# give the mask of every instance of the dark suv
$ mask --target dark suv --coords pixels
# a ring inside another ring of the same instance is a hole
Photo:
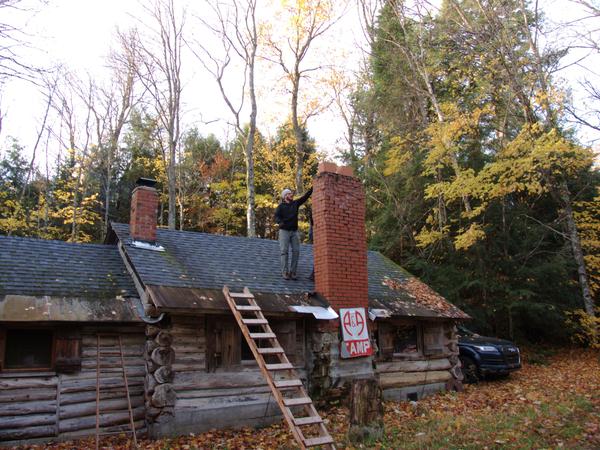
[[[470,383],[476,382],[490,374],[505,375],[521,368],[521,361],[519,349],[515,344],[507,340],[497,338],[481,336],[463,327],[458,327],[460,356],[465,382]]]

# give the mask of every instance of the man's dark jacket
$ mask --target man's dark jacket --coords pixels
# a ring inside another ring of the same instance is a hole
[[[299,207],[307,201],[313,191],[312,186],[303,196],[291,202],[287,203],[283,201],[277,206],[275,213],[275,221],[279,226],[280,229],[291,231],[296,231],[298,228],[298,213]]]

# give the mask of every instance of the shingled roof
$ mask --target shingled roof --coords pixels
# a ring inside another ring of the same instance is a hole
[[[58,241],[29,238],[0,236],[0,320],[99,320],[124,321],[139,320],[128,298],[137,297],[137,293],[116,246],[70,243]]]
[[[192,302],[199,307],[206,306],[206,298],[226,309],[226,305],[219,294],[224,284],[237,291],[247,286],[258,298],[279,296],[284,303],[286,298],[295,301],[308,298],[315,291],[314,283],[308,279],[312,269],[312,245],[301,244],[297,281],[283,280],[280,274],[278,242],[274,240],[228,236],[157,228],[157,243],[165,249],[161,252],[133,246],[129,233],[129,225],[112,222],[112,228],[123,245],[128,257],[140,278],[154,296],[154,300],[166,307],[179,302]],[[371,308],[384,310],[392,316],[435,317],[446,318],[467,318],[464,313],[399,266],[375,251],[368,251],[369,303]],[[312,300],[304,304],[319,304]],[[186,296],[186,291],[196,292]]]

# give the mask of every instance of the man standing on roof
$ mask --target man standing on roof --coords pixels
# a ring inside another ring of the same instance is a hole
[[[281,194],[282,201],[275,210],[275,221],[279,226],[279,240],[281,259],[281,265],[283,278],[297,280],[296,272],[298,263],[300,246],[298,230],[298,215],[299,207],[306,202],[312,193],[312,186],[303,196],[297,199],[293,199],[293,192],[289,189],[284,189]],[[288,267],[288,256],[290,245],[292,249],[291,265]]]

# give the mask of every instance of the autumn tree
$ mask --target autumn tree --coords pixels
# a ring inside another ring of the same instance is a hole
[[[202,19],[203,25],[218,37],[222,51],[218,54],[201,43],[200,39],[190,46],[205,68],[213,75],[224,101],[233,117],[233,125],[239,136],[244,136],[244,150],[246,169],[247,204],[246,213],[247,227],[246,236],[251,237],[256,237],[256,214],[254,160],[254,144],[257,131],[257,111],[256,82],[255,77],[257,53],[259,48],[259,25],[257,21],[257,0],[232,0],[231,4],[224,4],[220,2],[210,2],[210,6],[214,14],[216,23],[209,23],[206,19]],[[234,57],[242,63],[242,67],[238,92],[234,93],[226,87],[225,80],[227,73],[231,71],[235,64]],[[246,100],[249,100],[250,108],[247,127],[245,127],[242,115]]]
[[[181,77],[183,38],[184,12],[177,12],[174,0],[157,0],[145,7],[148,22],[144,24],[147,33],[136,33],[137,41],[133,48],[136,53],[136,73],[144,87],[161,127],[161,135],[163,156],[167,177],[168,205],[168,229],[176,229],[177,190],[176,169],[177,150],[180,140],[181,95],[183,88]]]
[[[372,244],[422,275],[479,320],[507,333],[544,330],[533,325],[541,308],[547,320],[561,320],[553,308],[575,308],[577,296],[571,282],[579,267],[568,222],[568,201],[558,195],[564,186],[577,197],[590,197],[590,153],[576,144],[563,124],[564,97],[553,82],[553,73],[563,52],[559,49],[542,49],[537,41],[542,17],[520,1],[447,0],[437,9],[428,2],[385,2],[369,35],[373,35],[365,81],[358,81],[353,104],[357,110],[357,172],[365,179],[368,203],[367,214]],[[564,249],[565,243],[572,247],[570,260]],[[518,320],[528,317],[528,327]]]
[[[309,58],[310,51],[315,51],[315,42],[325,34],[335,23],[345,6],[345,2],[336,2],[329,0],[320,0],[298,1],[294,0],[284,2],[282,11],[278,20],[279,24],[272,26],[272,32],[268,39],[271,54],[268,58],[282,69],[289,87],[291,97],[290,102],[291,122],[294,131],[296,151],[295,156],[295,183],[296,191],[301,194],[304,190],[303,176],[306,151],[304,147],[303,132],[309,119],[320,111],[322,105],[316,104],[301,104],[301,84],[310,74],[323,69],[323,63],[316,63]],[[280,27],[282,22],[287,27]]]

